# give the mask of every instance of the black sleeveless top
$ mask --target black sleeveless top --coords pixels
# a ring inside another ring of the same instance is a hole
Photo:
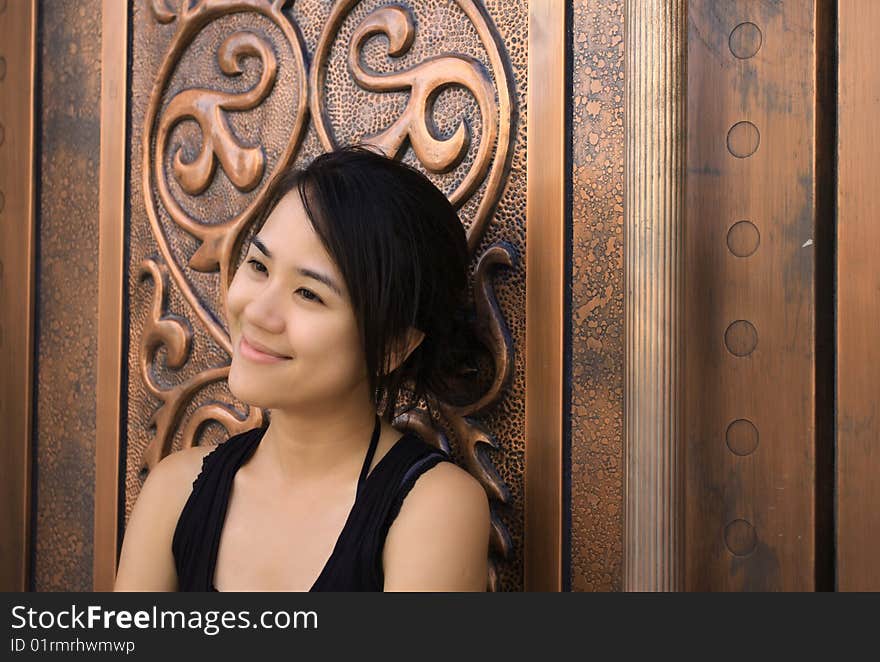
[[[355,501],[329,559],[309,591],[382,591],[384,584],[382,554],[385,538],[407,495],[420,475],[442,461],[450,461],[447,454],[410,433],[404,433],[367,476],[378,443],[380,426],[378,418],[360,475]],[[172,547],[180,591],[216,591],[213,580],[222,529],[235,474],[254,452],[267,428],[255,428],[232,437],[204,456],[201,472],[194,482],[192,491],[181,513],[173,536]]]

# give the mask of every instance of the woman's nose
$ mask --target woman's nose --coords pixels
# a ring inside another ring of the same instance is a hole
[[[247,303],[243,310],[243,316],[249,325],[259,328],[267,333],[279,334],[284,331],[285,323],[284,318],[279,306],[278,295],[271,286],[265,286],[260,293]]]

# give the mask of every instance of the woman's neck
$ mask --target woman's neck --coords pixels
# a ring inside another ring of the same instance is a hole
[[[314,481],[324,481],[335,476],[345,479],[351,474],[356,477],[362,464],[375,427],[376,411],[368,401],[357,404],[342,404],[320,411],[310,408],[306,411],[271,410],[270,424],[253,459],[255,469],[271,480],[277,480],[280,486],[302,486]]]

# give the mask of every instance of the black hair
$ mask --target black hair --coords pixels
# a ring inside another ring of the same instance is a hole
[[[466,375],[475,373],[474,359],[480,346],[474,335],[473,315],[467,301],[469,255],[465,230],[451,202],[428,178],[414,168],[358,144],[322,154],[303,169],[291,168],[278,175],[255,214],[255,232],[259,231],[272,210],[287,193],[297,189],[312,226],[344,278],[359,327],[374,404],[389,423],[397,415],[401,397],[409,390],[411,407],[429,394],[451,404],[469,398]],[[425,333],[422,342],[394,371],[387,370],[394,351],[401,350],[410,326]]]

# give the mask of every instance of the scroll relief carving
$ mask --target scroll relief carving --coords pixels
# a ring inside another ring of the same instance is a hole
[[[479,247],[504,184],[511,151],[514,112],[509,77],[497,34],[481,9],[471,0],[456,0],[456,6],[473,26],[488,65],[471,55],[446,53],[429,56],[408,68],[379,72],[365,63],[364,49],[375,36],[387,40],[387,58],[393,62],[410,52],[418,34],[413,12],[397,3],[377,7],[360,19],[347,44],[338,44],[343,27],[361,0],[342,0],[333,4],[310,62],[299,28],[286,12],[283,0],[181,0],[179,9],[171,9],[169,0],[150,0],[154,19],[177,29],[158,71],[145,114],[143,133],[143,187],[148,218],[161,255],[140,263],[138,281],[153,281],[152,306],[140,340],[139,368],[147,389],[160,403],[150,422],[152,438],[142,457],[142,468],[150,469],[171,451],[172,438],[181,424],[184,447],[196,443],[201,429],[208,422],[220,423],[230,435],[264,424],[264,412],[253,409],[245,416],[230,404],[213,402],[196,407],[185,421],[185,412],[202,388],[228,377],[228,364],[205,370],[174,385],[162,380],[157,358],[162,347],[167,368],[176,372],[188,364],[192,352],[193,324],[200,325],[225,353],[232,355],[231,340],[224,326],[226,293],[256,208],[274,175],[296,161],[310,119],[323,149],[332,150],[339,145],[326,103],[326,76],[333,49],[347,46],[347,69],[355,86],[372,94],[406,94],[406,109],[377,134],[357,136],[358,141],[378,145],[387,155],[402,159],[409,150],[460,211],[468,203],[468,246],[473,255]],[[499,266],[515,267],[515,248],[503,241],[489,246],[477,259],[473,285],[477,335],[492,356],[494,374],[488,389],[474,402],[465,406],[442,402],[429,395],[429,411],[419,407],[397,417],[394,423],[449,451],[451,435],[470,472],[482,483],[493,502],[491,548],[495,556],[506,559],[511,551],[510,535],[494,506],[510,501],[509,490],[481,449],[498,449],[496,439],[475,419],[498,402],[513,375],[512,339],[494,293],[492,275]],[[247,73],[254,84],[231,91],[179,85],[175,71],[207,28],[239,13],[253,15],[254,21],[271,22],[273,30],[234,27],[213,52],[218,70],[231,87]],[[264,110],[277,95],[285,100],[288,119],[271,128],[285,133],[274,150],[240,137],[235,118]],[[434,124],[438,96],[449,88],[467,91],[479,110],[479,131],[473,132],[464,118],[445,136]],[[192,201],[208,199],[221,180],[242,202],[243,208],[224,221],[198,219]],[[173,283],[191,310],[192,321],[167,312],[167,294]],[[218,287],[207,293],[196,287],[197,274],[219,274]],[[198,248],[187,258],[180,246],[194,241]],[[498,588],[494,560],[490,574],[490,588]],[[197,134],[180,132],[185,125],[197,126]],[[199,135],[197,140],[181,141],[181,136]]]

